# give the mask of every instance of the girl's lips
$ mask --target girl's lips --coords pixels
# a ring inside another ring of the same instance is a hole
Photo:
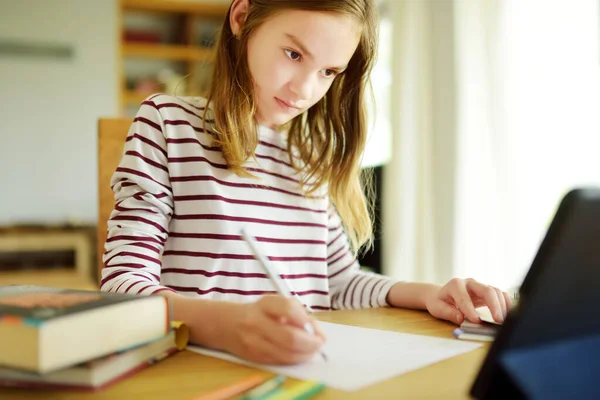
[[[276,97],[274,98],[281,107],[290,111],[295,111],[300,110],[300,108],[292,105],[292,104],[289,103]]]

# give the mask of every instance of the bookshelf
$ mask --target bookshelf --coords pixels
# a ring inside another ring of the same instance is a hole
[[[131,116],[139,107],[140,102],[149,95],[156,92],[176,93],[180,95],[204,95],[207,87],[214,58],[214,47],[219,29],[227,13],[230,4],[229,0],[214,1],[191,0],[119,0],[118,37],[119,42],[118,75],[119,108],[122,116]]]

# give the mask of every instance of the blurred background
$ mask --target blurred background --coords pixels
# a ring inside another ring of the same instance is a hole
[[[379,57],[372,77],[375,101],[371,106],[371,134],[363,166],[375,170],[378,199],[375,248],[360,260],[367,268],[403,279],[443,283],[452,277],[472,277],[503,288],[518,285],[526,273],[561,197],[573,187],[600,183],[600,0],[382,0]],[[202,96],[210,75],[214,41],[230,1],[170,0],[0,0],[0,283],[29,283],[76,287],[95,287],[97,256],[95,231],[98,220],[97,124],[100,117],[132,117],[144,97],[155,92]]]

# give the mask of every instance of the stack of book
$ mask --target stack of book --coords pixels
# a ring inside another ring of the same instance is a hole
[[[0,386],[20,387],[62,388],[96,390],[110,385],[184,348],[187,344],[187,328],[172,321],[168,299],[161,296],[142,296],[60,289],[32,286],[0,286]]]

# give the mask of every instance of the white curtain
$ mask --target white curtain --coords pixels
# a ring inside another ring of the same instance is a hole
[[[385,273],[403,279],[443,283],[452,277],[471,277],[505,288],[519,284],[528,268],[560,197],[571,187],[583,184],[600,184],[600,158],[596,155],[600,142],[600,14],[597,0],[560,1],[532,0],[402,0],[391,2],[394,29],[392,99],[393,157],[384,170],[383,209],[383,260]]]

